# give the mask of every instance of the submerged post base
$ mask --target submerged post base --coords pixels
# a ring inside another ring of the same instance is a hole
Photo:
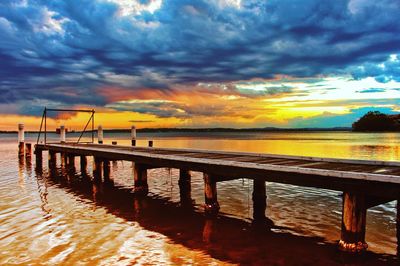
[[[339,242],[339,249],[346,252],[357,253],[366,250],[368,246],[365,241],[366,221],[366,212],[365,195],[355,192],[348,191],[344,191],[343,196],[342,226],[341,233],[341,239]]]
[[[219,211],[220,207],[218,203],[219,202],[215,202],[213,203],[209,203],[204,205],[204,207],[206,214],[217,214]]]
[[[140,195],[144,196],[148,194],[147,172],[147,168],[146,165],[140,164],[135,164],[134,171],[134,191],[136,195]]]
[[[204,183],[205,205],[204,206],[206,214],[214,214],[218,213],[220,207],[217,198],[217,178],[213,175],[207,174],[209,173],[204,173],[203,178],[204,176]]]
[[[347,252],[355,253],[359,253],[367,250],[368,246],[368,244],[366,243],[360,242],[362,241],[355,243],[346,243],[345,241],[341,240],[340,240],[338,244],[338,246],[339,250]]]
[[[149,191],[147,186],[136,186],[135,185],[134,190],[135,195],[144,196],[146,196],[148,194],[148,190]]]

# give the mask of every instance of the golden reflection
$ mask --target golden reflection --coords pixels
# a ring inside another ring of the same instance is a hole
[[[25,191],[25,171],[24,167],[25,165],[24,156],[18,156],[18,166],[19,164],[18,171],[18,183],[20,188],[24,191]]]
[[[47,199],[48,193],[48,188],[47,179],[44,177],[42,172],[40,168],[35,171],[36,175],[36,179],[39,196],[41,201],[41,205],[40,206],[42,211],[45,213],[44,218],[48,220],[49,219],[51,218],[50,213],[51,215],[50,208],[48,208],[48,197]]]
[[[238,136],[233,134],[230,137],[229,133],[222,138],[216,138],[210,139],[205,135],[201,134],[196,138],[187,138],[181,137],[171,138],[163,138],[157,139],[157,147],[172,148],[185,148],[217,150],[237,151],[248,152],[308,156],[357,159],[398,161],[400,158],[399,142],[400,134],[377,134],[376,138],[373,136],[367,136],[360,133],[345,132],[341,133],[323,132],[301,133],[285,133],[267,132],[258,134],[254,133],[248,138],[243,134]],[[338,140],[333,134],[341,134]],[[231,144],[234,140],[234,145]]]
[[[27,174],[30,178],[32,175],[32,160],[30,156],[27,156],[25,159],[26,167]]]

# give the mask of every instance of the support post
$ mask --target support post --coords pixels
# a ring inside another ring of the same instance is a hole
[[[25,155],[27,158],[31,158],[32,154],[32,144],[30,143],[26,143],[25,146]]]
[[[98,128],[98,133],[97,131],[98,138],[98,142],[99,144],[103,144],[103,129],[102,125],[99,125]]]
[[[40,149],[35,148],[35,152],[36,164],[36,168],[42,168],[43,163],[43,159],[42,150]]]
[[[265,212],[266,208],[266,198],[267,200],[266,191],[266,185],[264,180],[260,179],[254,179],[253,182],[253,191],[252,195],[253,205],[253,218],[254,222],[265,222],[266,220]]]
[[[205,209],[206,213],[210,214],[214,214],[218,212],[219,210],[219,205],[217,199],[217,188],[216,184],[217,179],[215,176],[205,173],[204,174],[204,180],[205,200]]]
[[[137,193],[143,195],[147,195],[148,191],[147,174],[147,169],[145,165],[141,164],[135,164],[134,171],[134,179],[135,193]]]
[[[18,125],[18,155],[22,157],[24,156],[24,125],[25,124],[21,123],[19,124]]]
[[[132,146],[136,146],[136,127],[133,125],[132,124],[131,131],[131,144]]]
[[[93,174],[95,178],[95,179],[100,180],[102,179],[102,160],[100,158],[96,157],[94,157],[94,159]]]
[[[368,246],[365,241],[366,219],[365,196],[361,194],[352,192],[345,191],[343,194],[342,226],[341,233],[341,239],[339,242],[339,249],[345,251],[354,253],[359,252],[366,250]]]
[[[56,152],[49,150],[48,155],[49,168],[54,168],[56,165]]]
[[[148,147],[153,147],[153,141],[151,139],[148,143]]]
[[[75,155],[73,154],[69,154],[67,155],[68,157],[68,168],[70,169],[74,169],[75,167]]]
[[[181,206],[192,206],[191,191],[191,175],[190,171],[186,170],[180,169],[179,178],[178,185],[179,183],[180,193],[180,200]]]
[[[68,163],[68,158],[66,153],[62,152],[60,154],[61,165],[64,166],[66,166]]]
[[[65,143],[66,141],[66,130],[64,125],[60,125],[60,141],[61,143]]]
[[[110,161],[108,160],[104,160],[103,163],[103,168],[104,180],[106,181],[110,181]]]
[[[86,156],[82,155],[80,157],[80,167],[81,173],[86,173],[87,171],[87,160]]]

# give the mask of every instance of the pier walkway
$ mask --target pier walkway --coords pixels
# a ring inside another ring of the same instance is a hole
[[[190,190],[190,171],[204,172],[205,209],[207,213],[216,213],[219,208],[217,197],[217,182],[226,181],[239,178],[248,178],[253,180],[254,219],[265,219],[266,197],[266,181],[321,188],[335,190],[343,192],[342,230],[339,246],[343,250],[355,252],[368,248],[365,242],[366,216],[366,210],[371,207],[400,198],[400,162],[340,159],[250,153],[184,149],[174,149],[96,144],[57,143],[35,144],[35,152],[37,165],[42,165],[42,151],[48,150],[49,154],[49,167],[55,166],[56,154],[60,152],[62,160],[73,165],[76,157],[80,157],[81,170],[87,166],[86,156],[94,156],[94,176],[107,176],[110,171],[110,161],[121,160],[135,162],[134,173],[135,193],[146,194],[148,190],[147,181],[147,169],[168,167],[180,169],[180,177],[179,184],[183,194],[185,190]]]

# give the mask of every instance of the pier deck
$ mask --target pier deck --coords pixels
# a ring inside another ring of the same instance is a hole
[[[343,203],[342,234],[339,245],[343,250],[357,251],[366,249],[365,234],[366,210],[379,204],[398,199],[400,194],[400,162],[338,159],[296,156],[201,150],[156,148],[93,144],[53,143],[55,144],[36,144],[35,149],[36,155],[41,161],[41,151],[48,150],[50,162],[55,160],[55,154],[60,153],[68,157],[81,156],[81,165],[82,161],[86,161],[86,156],[93,156],[95,163],[94,171],[104,167],[104,174],[108,171],[109,161],[122,160],[135,162],[134,180],[138,190],[147,192],[147,169],[165,167],[181,169],[182,183],[190,183],[190,171],[199,171],[204,173],[206,210],[212,212],[218,210],[217,193],[216,183],[238,178],[248,178],[254,180],[254,189],[253,193],[254,207],[263,213],[253,214],[259,218],[265,215],[265,202],[266,196],[265,181],[284,183],[302,186],[308,186],[343,191]],[[261,199],[264,203],[256,203]]]

